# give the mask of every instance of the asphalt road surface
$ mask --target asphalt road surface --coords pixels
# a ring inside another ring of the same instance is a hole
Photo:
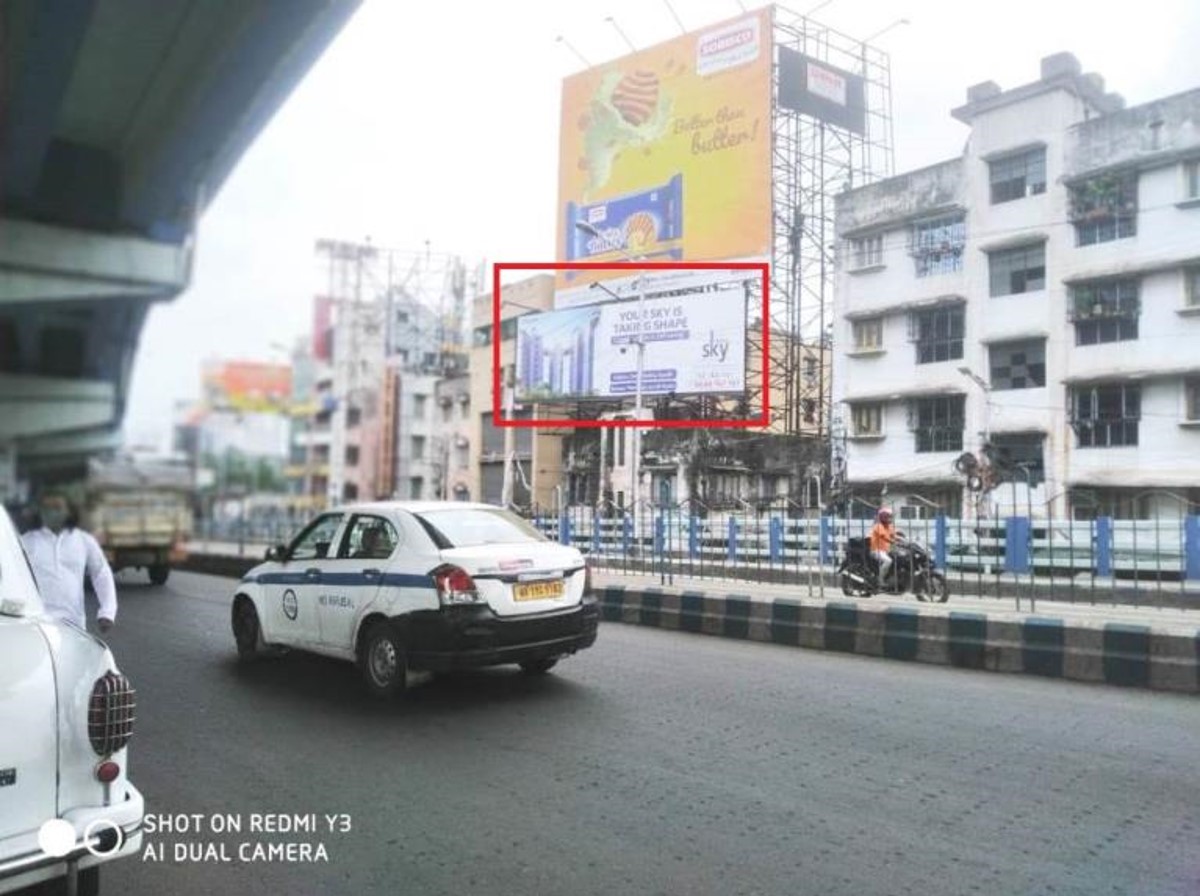
[[[200,831],[158,831],[145,839],[162,853],[107,866],[102,891],[135,894],[623,894],[1194,894],[1200,891],[1200,704],[1195,698],[908,664],[603,623],[597,645],[538,680],[506,667],[429,683],[393,704],[367,698],[351,665],[294,653],[244,670],[236,664],[228,621],[231,580],[176,573],[163,589],[122,576],[120,620],[109,641],[140,694],[130,771],[154,816],[200,815]],[[328,861],[256,861],[255,846],[292,842],[323,849]],[[288,834],[250,830],[263,815],[277,825],[292,815],[315,829]]]

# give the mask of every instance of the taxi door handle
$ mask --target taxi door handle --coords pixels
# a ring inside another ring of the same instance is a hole
[[[320,578],[321,572],[320,568],[310,568],[305,571],[305,577],[310,580],[316,580]]]
[[[372,579],[379,578],[382,572],[377,568],[369,568],[364,570],[363,571],[363,575],[367,578]]]

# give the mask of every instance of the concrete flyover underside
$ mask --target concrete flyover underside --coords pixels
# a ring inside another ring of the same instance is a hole
[[[196,221],[250,144],[358,6],[359,0],[261,0],[216,4],[199,0],[160,0],[152,6],[94,0],[9,0],[0,7],[0,313],[0,499],[12,496],[18,478],[35,481],[70,475],[91,453],[115,446],[138,338],[150,304],[178,296],[189,284]]]

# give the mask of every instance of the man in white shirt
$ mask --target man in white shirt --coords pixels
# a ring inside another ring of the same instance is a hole
[[[22,541],[31,563],[43,602],[49,615],[70,621],[86,629],[84,574],[90,578],[99,603],[97,625],[102,633],[107,632],[115,621],[117,602],[114,577],[101,548],[92,536],[75,525],[65,495],[48,491],[40,501],[41,527],[24,533]]]

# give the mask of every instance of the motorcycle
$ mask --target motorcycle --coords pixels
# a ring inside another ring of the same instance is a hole
[[[867,538],[851,538],[846,542],[844,559],[838,570],[843,593],[848,596],[869,597],[882,593],[895,593],[912,592],[918,601],[945,603],[949,596],[945,574],[935,569],[931,554],[923,545],[906,539],[899,541],[893,551],[893,562],[889,581],[881,583],[878,577],[878,563],[872,555]]]

